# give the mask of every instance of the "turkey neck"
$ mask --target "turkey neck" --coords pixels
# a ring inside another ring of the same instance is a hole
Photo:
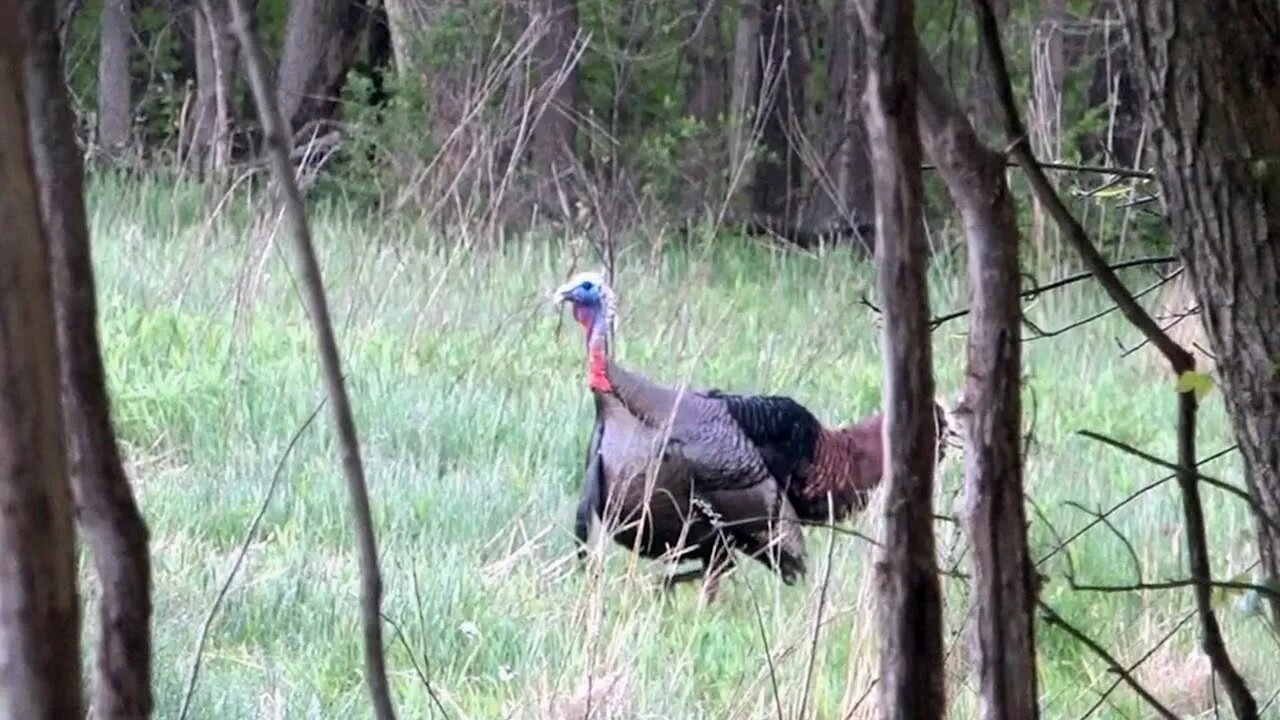
[[[816,497],[829,492],[839,497],[854,492],[871,490],[879,481],[883,455],[881,432],[882,417],[877,415],[860,423],[834,428],[820,428],[815,446],[811,484],[807,490]]]
[[[575,307],[575,318],[585,328],[588,360],[588,378],[590,389],[598,396],[608,395],[647,424],[666,423],[678,406],[681,395],[672,389],[660,385],[613,362],[610,357],[607,338],[608,312],[603,305],[585,305]],[[685,403],[692,400],[689,393],[683,393]]]
[[[586,340],[588,359],[588,377],[590,389],[598,393],[611,393],[613,388],[609,378],[608,368],[609,360],[606,328],[607,324],[606,313],[602,304],[593,306],[582,306],[575,308],[575,316],[586,332]]]

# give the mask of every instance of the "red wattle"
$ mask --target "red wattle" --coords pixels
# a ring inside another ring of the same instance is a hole
[[[612,392],[612,386],[607,373],[607,359],[603,347],[595,346],[589,350],[589,386],[593,391],[602,392]]]

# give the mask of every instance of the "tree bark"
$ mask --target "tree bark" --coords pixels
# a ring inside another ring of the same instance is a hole
[[[922,216],[921,144],[917,120],[917,38],[914,25],[914,3],[910,0],[858,0],[858,10],[867,42],[867,86],[865,99],[874,170],[878,282],[884,315],[882,346],[885,359],[885,520],[883,544],[876,566],[880,587],[881,671],[880,681],[881,717],[891,720],[939,718],[946,714],[941,593],[933,529],[933,490],[936,441],[933,368],[926,273],[927,249]]]
[[[369,17],[369,11],[364,0],[296,0],[291,3],[277,75],[277,91],[283,113],[292,130],[297,130],[309,122],[328,119],[333,115],[344,87],[347,71],[351,68]]]
[[[116,153],[128,144],[131,126],[131,72],[130,65],[132,41],[131,32],[131,9],[129,0],[104,0],[101,15],[98,103],[98,141],[110,153]]]
[[[23,68],[33,166],[39,189],[40,212],[50,249],[63,411],[72,491],[80,526],[84,530],[102,589],[99,613],[101,632],[97,653],[94,711],[99,720],[138,720],[151,714],[151,575],[147,528],[136,503],[117,448],[98,339],[95,288],[83,194],[82,158],[75,142],[73,113],[64,83],[53,9],[44,0],[22,0],[21,29],[29,44]]]
[[[1280,219],[1280,87],[1274,82],[1280,70],[1280,10],[1273,1],[1229,0],[1206,5],[1159,0],[1143,3],[1127,0],[1120,3],[1130,37],[1137,83],[1144,98],[1162,199],[1179,252],[1203,309],[1202,320],[1216,358],[1217,372],[1243,460],[1248,489],[1261,509],[1274,520],[1280,519],[1280,337]],[[1259,517],[1255,524],[1264,571],[1271,583],[1280,579],[1280,532]],[[1273,617],[1280,623],[1280,603],[1273,603]]]
[[[0,23],[0,224],[5,230],[0,246],[0,559],[0,718],[7,720],[79,720],[83,715],[79,649],[80,615],[77,590],[73,523],[57,377],[58,364],[48,254],[30,151],[22,76],[24,41],[15,22]],[[17,18],[19,7],[14,0],[0,0],[0,17]]]
[[[530,162],[536,180],[538,201],[545,212],[558,217],[566,210],[572,211],[577,192],[575,179],[577,164],[576,158],[577,116],[581,91],[580,72],[573,43],[578,30],[578,12],[576,0],[528,0],[527,23],[539,35],[531,54],[536,76],[550,94],[550,103],[535,122],[530,143]],[[567,208],[562,207],[561,194],[571,205]]]
[[[962,411],[965,439],[965,522],[973,553],[971,591],[975,622],[973,663],[978,675],[979,717],[994,720],[1021,720],[1039,717],[1034,632],[1035,589],[1027,538],[1022,476],[1020,382],[1021,374],[1019,236],[1014,199],[1007,184],[1004,157],[984,145],[922,50],[920,54],[920,128],[928,155],[937,166],[963,218],[968,244],[971,320],[968,348],[968,372]]]

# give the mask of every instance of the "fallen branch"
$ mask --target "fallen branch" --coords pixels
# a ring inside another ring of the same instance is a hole
[[[292,227],[291,237],[307,304],[318,346],[326,393],[331,405],[340,448],[359,552],[359,563],[362,582],[361,603],[366,678],[376,720],[394,720],[395,716],[386,675],[380,606],[382,587],[375,535],[355,423],[342,377],[341,362],[332,326],[320,271],[303,206],[295,180],[286,145],[287,128],[274,89],[268,81],[267,61],[243,0],[232,0],[231,5],[235,28],[243,50],[242,55],[264,133],[265,146],[284,202],[284,213]]]

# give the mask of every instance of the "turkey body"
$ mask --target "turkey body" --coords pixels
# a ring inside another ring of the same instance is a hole
[[[603,330],[612,313],[612,294],[598,273],[579,275],[556,291],[558,300],[573,302],[575,317],[587,332],[589,384],[595,401],[596,417],[587,452],[584,484],[576,515],[575,536],[585,546],[593,520],[599,520],[613,540],[647,558],[675,561],[700,559],[702,571],[678,579],[706,578],[705,590],[713,596],[716,581],[738,550],[767,565],[790,585],[806,572],[802,522],[840,521],[865,507],[868,493],[879,483],[883,461],[880,415],[846,427],[826,428],[804,405],[787,396],[734,394],[716,390],[677,390],[630,371],[609,356]],[[945,430],[945,412],[935,403],[941,430]]]
[[[695,390],[679,391],[663,387],[610,363],[611,392],[596,392],[597,420],[576,527],[578,540],[586,542],[591,519],[599,520],[613,541],[645,557],[676,563],[698,559],[703,569],[678,578],[706,577],[714,589],[715,579],[733,564],[733,552],[741,552],[769,566],[789,585],[805,572],[804,542],[794,509],[755,449],[718,400]]]

